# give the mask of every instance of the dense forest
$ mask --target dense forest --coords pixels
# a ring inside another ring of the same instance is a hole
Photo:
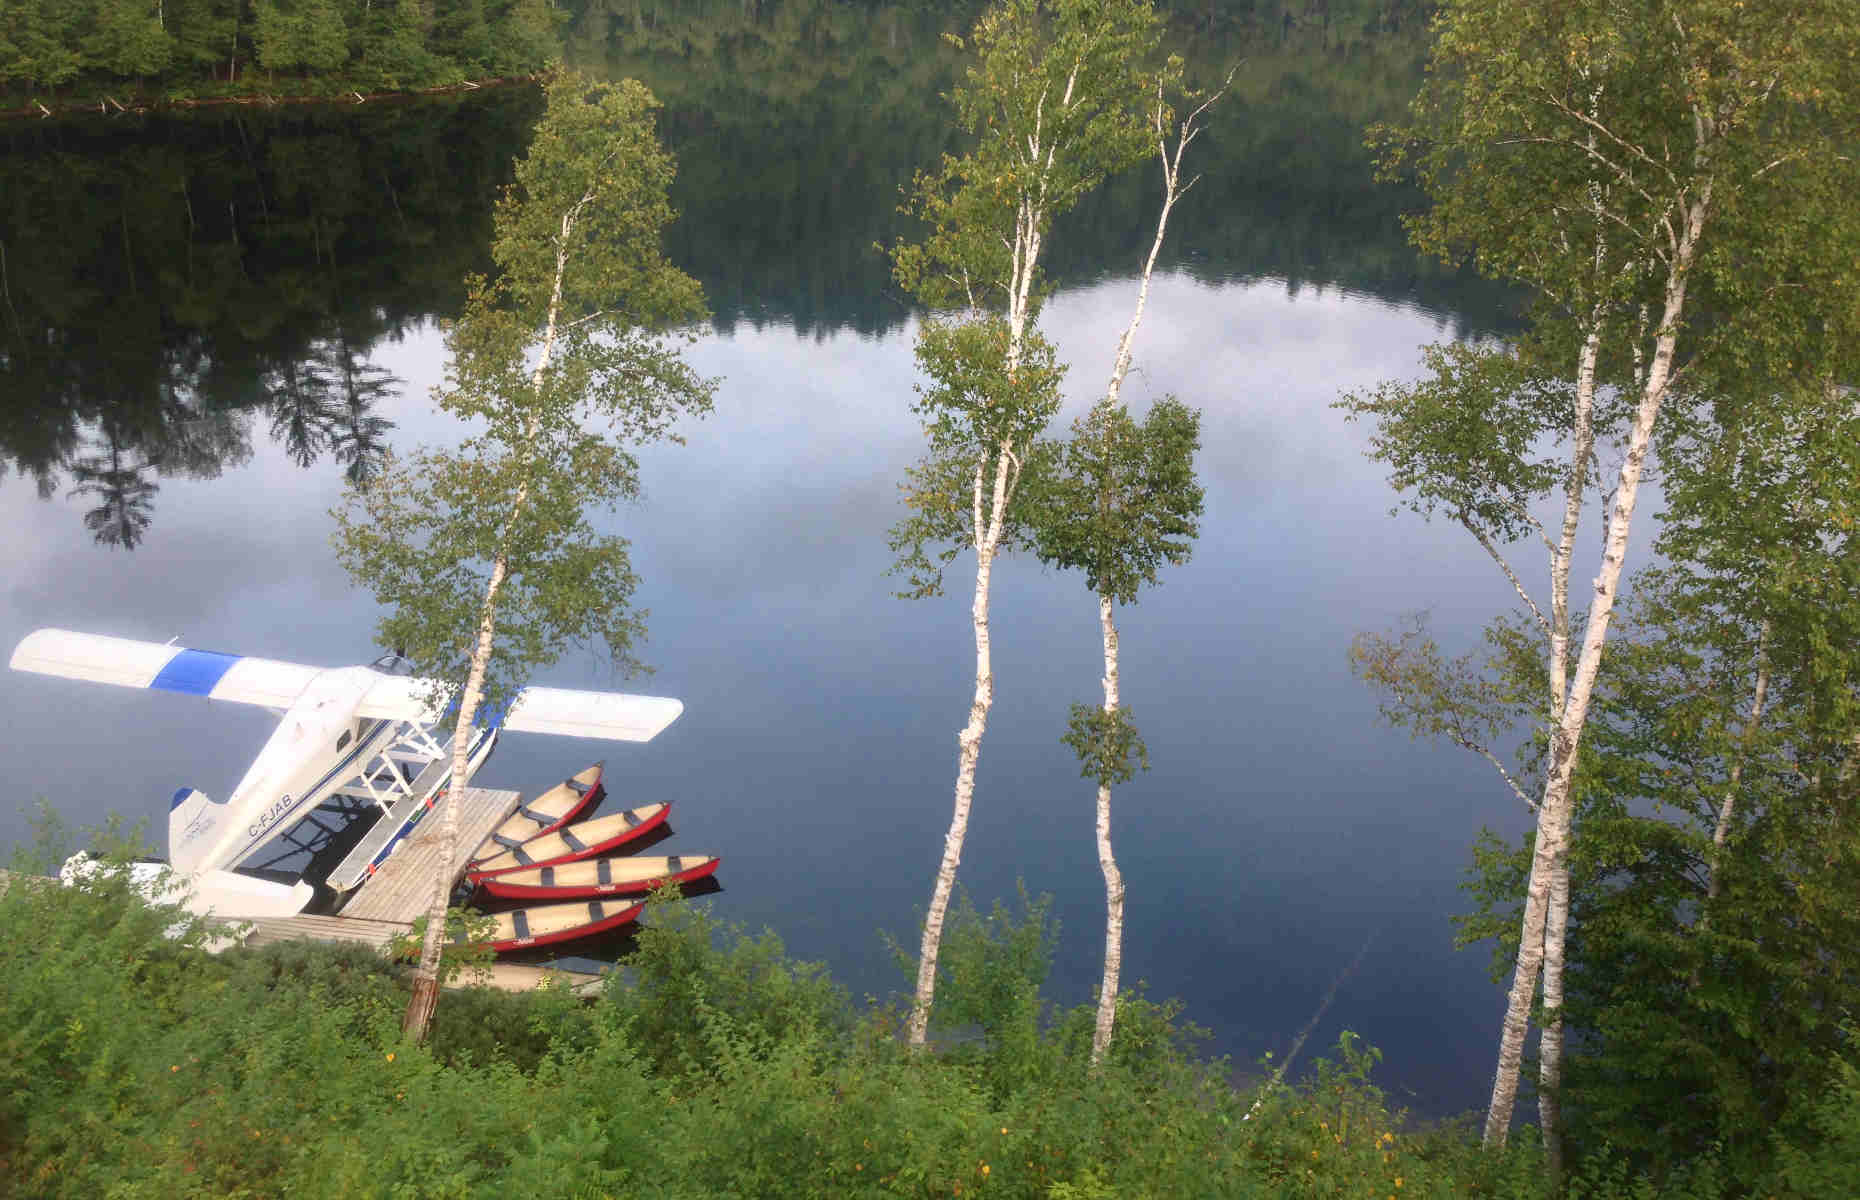
[[[197,0],[10,0],[0,11],[0,87],[16,97],[51,100],[69,94],[102,96],[103,87],[128,88],[157,98],[230,92],[322,90],[307,82],[321,77],[348,87],[393,91],[534,71],[559,54],[559,12],[547,0]]]
[[[902,30],[907,43],[969,25],[981,6],[974,2],[896,5],[869,0],[823,3],[777,0],[640,2],[636,0],[79,0],[8,0],[0,9],[0,106],[31,112],[49,111],[43,106],[81,103],[103,107],[210,96],[330,95],[355,91],[391,92],[529,73],[562,56],[564,36],[584,41],[618,34],[637,42],[682,46],[686,52],[747,36],[785,40],[784,34],[825,49],[843,36],[845,26],[883,19],[895,49]],[[1310,35],[1326,45],[1370,34],[1419,28],[1432,4],[1422,0],[1182,0],[1173,13],[1178,22],[1203,34],[1285,39]]]

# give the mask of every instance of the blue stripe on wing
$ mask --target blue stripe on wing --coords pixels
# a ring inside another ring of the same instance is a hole
[[[148,685],[153,688],[194,695],[208,696],[230,668],[245,656],[189,649],[183,649],[174,655]]]

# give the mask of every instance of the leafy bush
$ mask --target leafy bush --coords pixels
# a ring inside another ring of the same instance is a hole
[[[1024,1200],[1168,1197],[1478,1197],[1501,1200],[1654,1196],[1655,1188],[1608,1152],[1577,1162],[1562,1192],[1550,1186],[1529,1129],[1503,1154],[1482,1153],[1469,1126],[1415,1130],[1371,1082],[1378,1054],[1349,1034],[1305,1083],[1245,1095],[1232,1088],[1227,1063],[1198,1056],[1199,1031],[1181,1022],[1177,1006],[1125,995],[1112,1056],[1095,1072],[1089,1062],[1091,1007],[1054,1012],[1040,996],[1053,935],[1043,903],[980,914],[961,904],[946,939],[939,1020],[978,1031],[918,1054],[901,1043],[897,1009],[874,1003],[858,1013],[818,965],[790,962],[773,933],[752,937],[714,920],[700,903],[656,905],[637,954],[590,1003],[559,987],[514,995],[467,988],[444,996],[430,1046],[409,1045],[398,1031],[407,991],[395,965],[362,949],[297,943],[212,956],[203,948],[211,930],[103,875],[78,888],[17,879],[0,903],[0,1191],[27,1196],[473,1196],[499,1193],[656,1198],[934,1196]],[[1778,1151],[1777,1197],[1850,1195],[1860,1131],[1860,1077],[1844,1066],[1835,1092],[1804,1107],[1797,1125],[1817,1130],[1815,1140]],[[1728,1196],[1706,1159],[1659,1195]]]

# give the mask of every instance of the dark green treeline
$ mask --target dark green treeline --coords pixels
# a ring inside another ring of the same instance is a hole
[[[0,4],[0,87],[16,104],[75,98],[103,99],[111,89],[157,98],[285,86],[315,92],[318,81],[336,88],[410,89],[537,70],[561,53],[560,29],[571,20],[584,33],[616,22],[655,32],[689,30],[727,14],[770,28],[789,25],[816,41],[850,13],[966,28],[981,7],[972,0],[894,6],[859,0],[826,5],[778,0],[733,0],[723,3],[651,0],[7,0]],[[1323,45],[1364,33],[1418,28],[1433,4],[1425,0],[1177,0],[1165,6],[1185,28],[1281,38],[1315,35]]]
[[[223,90],[248,91],[287,79],[325,78],[349,85],[390,91],[535,70],[560,53],[558,29],[564,16],[550,0],[5,0],[0,5],[0,87],[19,101],[43,102],[71,95],[103,96],[110,86],[163,98]]]

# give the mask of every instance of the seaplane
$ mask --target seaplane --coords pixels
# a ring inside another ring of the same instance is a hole
[[[399,656],[389,655],[371,665],[328,668],[59,629],[39,629],[22,639],[9,661],[14,670],[261,706],[278,713],[281,720],[230,796],[217,803],[192,787],[179,788],[170,801],[167,867],[149,866],[138,879],[172,870],[192,912],[226,918],[285,916],[300,912],[316,894],[312,882],[279,883],[235,870],[328,803],[342,800],[379,808],[384,815],[356,856],[358,869],[346,863],[331,876],[349,887],[386,856],[450,782],[453,745],[442,725],[454,723],[434,700],[445,691],[436,681],[417,677]],[[485,761],[502,730],[635,742],[649,741],[682,714],[682,702],[670,698],[533,686],[519,691],[506,710],[479,718],[467,747],[467,777]],[[67,864],[67,873],[84,874],[84,862]]]

